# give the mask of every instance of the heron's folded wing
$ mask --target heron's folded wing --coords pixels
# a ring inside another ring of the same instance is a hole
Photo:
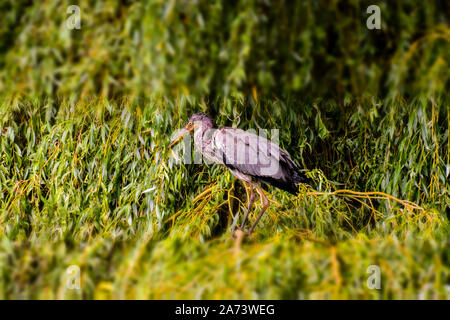
[[[280,163],[285,161],[286,152],[277,145],[265,138],[250,132],[232,128],[222,128],[217,130],[214,136],[214,144],[216,149],[220,152],[224,164],[231,169],[238,170],[243,173],[251,176],[260,177],[269,177],[283,179],[284,172],[280,168]]]

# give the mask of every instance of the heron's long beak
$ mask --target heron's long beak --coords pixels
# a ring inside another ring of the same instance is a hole
[[[189,134],[192,129],[190,130],[185,127],[186,128],[183,128],[179,134],[170,144],[168,148],[170,149],[173,146],[182,139],[185,135]]]

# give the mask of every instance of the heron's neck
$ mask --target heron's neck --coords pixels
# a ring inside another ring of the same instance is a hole
[[[212,133],[213,133],[212,127],[206,125],[202,125],[202,126],[195,129],[194,132],[194,144],[196,148],[200,151],[203,151],[211,142]]]

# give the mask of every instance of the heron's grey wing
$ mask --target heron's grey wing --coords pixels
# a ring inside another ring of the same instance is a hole
[[[288,154],[277,145],[265,138],[250,132],[232,128],[222,128],[217,130],[214,136],[214,143],[216,148],[221,154],[224,164],[231,169],[237,170],[247,175],[255,177],[270,177],[276,179],[281,179],[285,180],[286,170],[282,170],[280,163],[286,164],[290,167],[295,168],[296,164],[289,158]]]

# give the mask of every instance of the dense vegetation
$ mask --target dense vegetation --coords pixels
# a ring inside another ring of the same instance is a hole
[[[446,1],[380,1],[382,24],[381,30],[366,29],[368,1],[304,1],[288,2],[242,1],[205,2],[199,1],[10,1],[0,3],[0,128],[0,298],[129,298],[149,299],[172,298],[275,298],[450,299],[449,213],[450,209],[449,90],[450,34]],[[216,166],[176,164],[167,147],[172,134],[197,110],[211,113],[219,125],[280,130],[280,143],[303,168],[311,170],[317,185],[304,189],[297,198],[271,187],[266,189],[272,203],[254,235],[237,248],[228,230],[234,214],[245,211],[245,191],[226,169]],[[81,30],[66,29],[67,6],[78,3],[81,9]],[[81,290],[67,289],[67,268],[74,264],[81,268]],[[370,290],[366,284],[370,264],[381,267],[381,290]],[[383,192],[401,201],[370,198],[335,192],[343,189],[361,192]]]

